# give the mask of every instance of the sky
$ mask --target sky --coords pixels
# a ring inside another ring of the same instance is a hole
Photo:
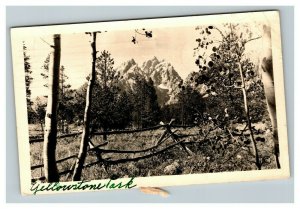
[[[101,51],[105,50],[109,51],[115,62],[115,67],[119,66],[124,62],[133,58],[140,66],[146,61],[153,58],[155,56],[160,60],[164,59],[167,62],[171,63],[180,76],[185,79],[190,72],[199,70],[195,64],[195,57],[193,57],[193,49],[198,44],[195,40],[199,36],[194,27],[190,27],[170,28],[167,27],[163,28],[151,28],[153,38],[147,38],[144,36],[136,35],[138,43],[134,45],[131,41],[135,33],[133,30],[127,31],[117,31],[102,33],[97,35],[97,51]],[[91,56],[91,47],[90,43],[91,39],[89,35],[82,33],[72,34],[61,34],[61,63],[65,68],[65,74],[69,77],[68,82],[74,90],[79,87],[84,83],[91,70],[92,57]],[[30,57],[31,68],[33,80],[31,85],[32,95],[32,99],[38,96],[44,95],[47,90],[43,85],[47,82],[40,74],[43,72],[42,66],[46,57],[52,50],[50,46],[53,43],[52,36],[46,37],[37,37],[24,40],[28,49],[27,53]],[[258,41],[249,47],[250,51],[257,50]]]

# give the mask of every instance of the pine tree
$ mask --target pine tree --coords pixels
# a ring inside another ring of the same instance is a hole
[[[31,99],[31,91],[30,86],[33,79],[31,75],[32,73],[30,61],[30,57],[31,56],[27,55],[27,48],[25,44],[25,42],[23,42],[23,51],[24,61],[25,79],[26,93],[26,97],[28,116],[28,121],[29,123],[33,123],[35,118],[34,109],[33,111],[32,105],[33,103]]]
[[[130,122],[130,102],[126,99],[127,93],[119,88],[119,84],[120,78],[120,74],[114,68],[114,59],[112,58],[110,53],[104,50],[99,56],[96,60],[96,81],[94,90],[93,95],[94,101],[92,105],[92,113],[93,118],[92,123],[93,128],[100,128],[104,131],[111,129],[121,129],[126,127]]]
[[[64,122],[71,122],[73,118],[73,113],[72,109],[70,105],[70,101],[73,97],[72,95],[73,91],[69,88],[71,88],[71,85],[67,83],[67,79],[69,78],[65,73],[65,67],[62,65],[60,68],[59,90],[59,98],[58,115],[59,125],[60,129],[63,133],[68,132],[68,125]]]
[[[133,86],[132,95],[131,95],[134,107],[133,112],[133,117],[134,125],[138,127],[139,128],[149,127],[150,126],[157,125],[160,119],[160,109],[157,98],[156,90],[155,90],[153,81],[150,77],[148,81],[144,78],[140,76],[136,75],[134,79],[135,82]]]
[[[111,55],[108,51],[104,50],[104,52],[103,50],[98,58],[97,56],[96,63],[96,67],[97,83],[99,83],[103,89],[110,88],[117,88],[117,86],[120,76],[118,72],[114,69],[114,60],[111,56]]]
[[[199,122],[203,119],[203,115],[206,105],[204,100],[198,91],[194,89],[189,85],[183,85],[185,86],[181,86],[181,90],[177,95],[177,101],[178,99],[177,106],[177,111],[180,115],[179,120],[181,123],[181,125],[191,125],[197,122]]]
[[[30,60],[30,56],[27,55],[27,48],[24,42],[23,43],[23,47],[24,63],[25,77],[26,93],[27,105],[28,107],[32,105],[31,97],[31,93],[30,86],[33,79],[31,75],[32,74]]]
[[[145,108],[144,115],[142,122],[143,126],[148,127],[152,126],[157,125],[160,119],[160,109],[156,92],[153,81],[150,77],[146,84]]]
[[[37,97],[35,101],[35,117],[36,121],[40,124],[42,132],[44,133],[44,128],[45,118],[46,108],[47,104],[44,102],[42,102],[40,97]]]
[[[42,74],[41,72],[41,76],[44,77],[42,78],[46,80],[46,84],[45,82],[44,87],[47,87],[48,89],[48,75],[49,71],[50,59],[50,54],[51,56],[50,52],[45,59],[43,65],[41,66],[41,70],[42,68],[44,72]]]
[[[59,95],[58,116],[58,125],[61,132],[66,132],[68,129],[68,125],[64,122],[71,122],[73,118],[74,114],[72,109],[70,105],[70,103],[73,97],[73,90],[71,90],[71,86],[67,81],[69,77],[65,74],[65,68],[62,64],[59,70]],[[47,89],[48,87],[48,77],[50,61],[50,54],[49,53],[44,61],[43,65],[41,68],[45,71],[40,75],[47,81],[44,85]]]

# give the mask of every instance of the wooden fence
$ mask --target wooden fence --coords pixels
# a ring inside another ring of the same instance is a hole
[[[142,160],[165,152],[177,146],[184,151],[189,155],[193,155],[194,154],[186,145],[198,143],[201,144],[207,141],[207,137],[210,133],[210,129],[204,136],[203,135],[201,140],[193,141],[186,142],[184,138],[195,136],[200,136],[200,133],[194,134],[176,134],[176,131],[172,131],[171,127],[172,128],[183,128],[183,129],[196,127],[194,126],[179,126],[173,125],[173,120],[170,123],[142,129],[136,130],[121,130],[102,132],[95,132],[91,134],[90,138],[94,136],[100,135],[105,136],[115,134],[126,134],[142,132],[153,130],[157,130],[163,128],[164,131],[157,141],[155,145],[149,148],[144,149],[140,150],[124,150],[110,149],[106,149],[100,148],[108,144],[108,141],[98,145],[94,145],[90,139],[89,148],[88,152],[95,152],[97,159],[97,161],[84,165],[84,168],[90,167],[97,164],[101,163],[104,165],[111,165],[129,162]],[[105,153],[128,153],[126,154],[135,153],[145,153],[143,156],[113,160],[105,159],[101,155]],[[63,139],[69,137],[80,135],[83,132],[78,132],[69,134],[61,135],[56,138]],[[77,154],[60,159],[55,162],[60,163],[73,158],[77,158]],[[73,171],[75,162],[72,167],[68,170],[60,172],[59,175],[70,175]],[[171,137],[173,143],[163,148],[159,149],[164,142]],[[30,143],[43,142],[43,138],[30,139]],[[42,164],[31,166],[31,170],[42,168],[45,166]],[[38,180],[45,180],[44,176],[32,179],[32,183]],[[147,152],[151,152],[147,154]]]

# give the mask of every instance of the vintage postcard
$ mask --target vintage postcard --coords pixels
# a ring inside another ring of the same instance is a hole
[[[20,168],[21,190],[22,194],[27,195],[137,188],[261,180],[286,178],[290,176],[289,165],[287,131],[279,12],[275,11],[258,12],[152,19],[12,28],[11,33],[17,127]]]

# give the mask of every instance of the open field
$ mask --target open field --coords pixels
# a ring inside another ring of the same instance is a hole
[[[249,137],[246,130],[243,136],[233,136],[228,133],[218,128],[210,132],[205,139],[205,131],[200,130],[199,127],[181,129],[183,128],[172,129],[179,135],[195,135],[183,138],[186,145],[194,154],[190,155],[179,146],[175,146],[163,152],[145,159],[129,162],[124,162],[116,164],[107,164],[99,163],[83,169],[82,179],[88,180],[114,178],[131,177],[139,177],[152,176],[190,174],[216,172],[250,170],[256,169],[253,156],[251,153],[251,144],[249,144]],[[100,147],[101,149],[110,150],[141,150],[153,147],[163,132],[163,128],[158,130],[127,134],[113,134],[107,136],[108,144]],[[260,130],[256,129],[256,143],[262,163],[262,169],[267,169],[276,168],[275,160],[272,154],[273,144],[272,139],[272,135],[269,129]],[[57,143],[56,159],[59,160],[73,155],[77,155],[79,151],[81,135],[59,139]],[[151,150],[141,153],[102,153],[101,158],[112,161],[122,159],[134,158],[150,154],[155,150]],[[38,165],[43,163],[42,158],[43,142],[39,142],[30,144],[31,165]],[[70,170],[76,158],[72,158],[56,164],[60,172]],[[98,161],[97,156],[95,151],[89,151],[84,165]],[[169,136],[155,151],[159,151],[175,142]],[[32,178],[38,178],[44,175],[43,168],[32,169]],[[95,146],[104,143],[102,136],[93,136],[92,141]],[[60,181],[71,181],[71,175],[61,175]],[[260,128],[260,124],[253,124]],[[197,143],[188,143],[190,142],[199,142]]]

